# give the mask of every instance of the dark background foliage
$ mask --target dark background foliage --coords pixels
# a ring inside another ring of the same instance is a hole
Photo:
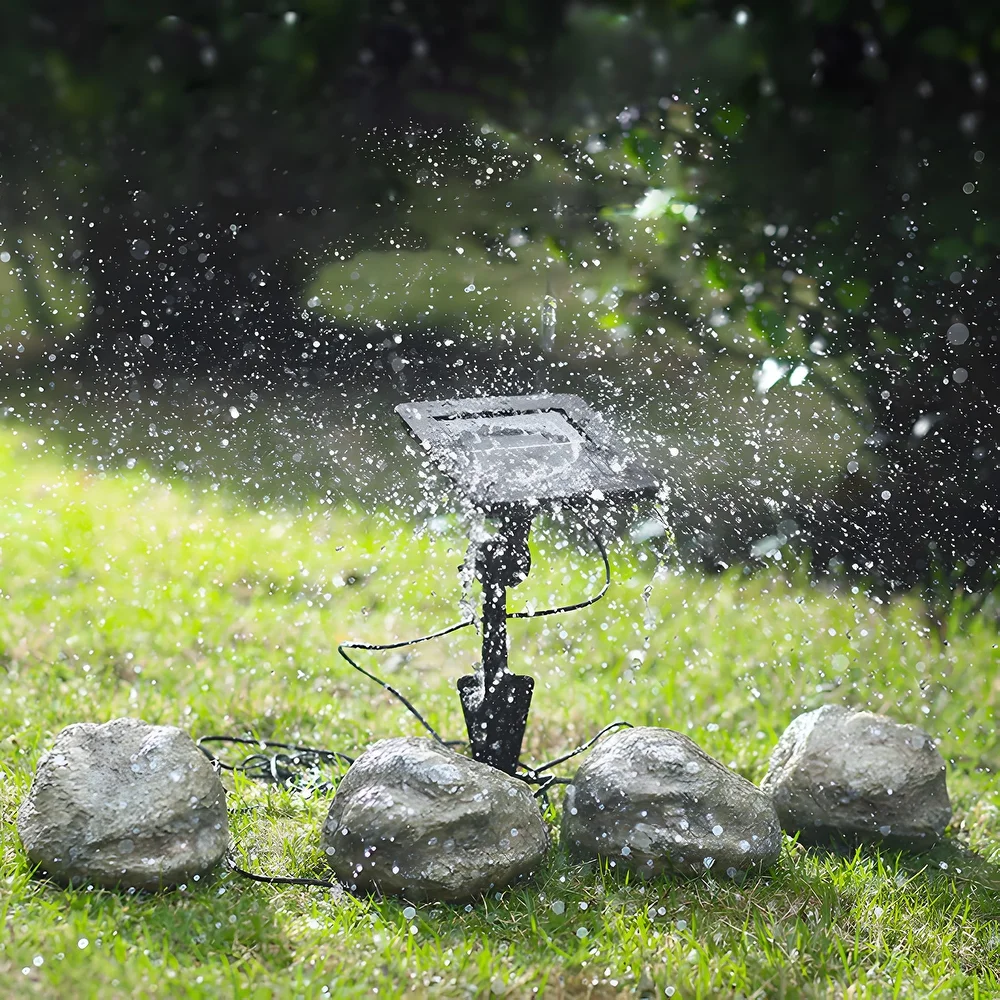
[[[997,302],[1000,8],[987,0],[946,4],[828,0],[735,4],[693,0],[659,3],[313,0],[300,4],[10,1],[0,51],[0,234],[8,256],[0,276],[0,349],[9,397],[38,381],[61,386],[114,377],[118,392],[208,370],[230,383],[334,372],[343,381],[370,364],[373,328],[387,368],[434,361],[447,334],[459,340],[472,371],[487,358],[513,390],[531,385],[542,275],[559,305],[560,331],[550,353],[570,367],[608,336],[602,377],[642,370],[652,392],[671,377],[662,356],[728,356],[753,373],[767,357],[778,375],[773,394],[816,385],[864,431],[865,449],[808,494],[792,491],[774,521],[802,528],[817,568],[879,577],[888,588],[922,584],[933,597],[992,590],[997,563],[998,405]],[[469,246],[464,262],[507,284],[487,302],[431,308],[452,267],[440,255],[458,233]],[[750,517],[706,534],[692,497],[677,507],[678,522],[708,565],[742,552],[763,523]],[[597,311],[572,307],[572,280],[599,249],[608,278]],[[352,300],[353,274],[374,293]]]

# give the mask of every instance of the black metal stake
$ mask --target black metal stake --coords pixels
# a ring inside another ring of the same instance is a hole
[[[526,578],[530,569],[530,554],[527,541],[531,523],[531,516],[506,515],[502,518],[496,535],[483,545],[477,557],[475,571],[483,589],[482,630],[482,668],[474,674],[459,678],[458,685],[473,757],[510,774],[515,772],[519,758],[535,680],[529,676],[512,674],[508,668],[506,590],[519,584]]]

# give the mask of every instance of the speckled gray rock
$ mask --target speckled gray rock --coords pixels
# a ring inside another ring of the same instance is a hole
[[[616,866],[646,877],[666,872],[690,877],[711,871],[712,876],[738,878],[749,872],[768,870],[779,858],[782,836],[773,805],[755,786],[709,756],[687,737],[667,729],[639,727],[614,733],[599,744],[580,767],[564,800],[561,840],[572,856],[581,859],[606,858]]]
[[[428,738],[390,738],[376,743],[356,760],[340,783],[323,829],[322,846],[337,877],[351,888],[377,887],[380,891],[416,900],[452,901],[466,899],[509,884],[536,868],[548,847],[547,829],[528,785],[485,764],[466,758]]]
[[[103,725],[84,723],[72,725],[59,732],[52,749],[41,758],[29,793],[20,809],[16,826],[30,861],[40,866],[40,873],[61,883],[155,889],[183,883],[216,867],[228,848],[229,838],[224,789],[209,761],[184,731],[173,727],[152,726],[136,719],[120,718]]]
[[[884,841],[890,846],[918,849],[930,848],[939,840],[951,817],[944,761],[928,735],[912,725],[902,725],[883,716],[850,710],[840,705],[829,705],[797,717],[786,729],[774,751],[761,789],[772,797],[784,830],[799,833],[801,841],[808,844],[855,843],[863,841]]]

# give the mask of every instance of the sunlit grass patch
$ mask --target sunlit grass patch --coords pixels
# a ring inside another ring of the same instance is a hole
[[[142,470],[102,477],[37,447],[22,431],[0,433],[0,735],[3,739],[0,991],[4,995],[91,996],[366,996],[377,995],[594,997],[651,996],[994,996],[1000,993],[1000,754],[994,722],[1000,698],[996,631],[976,620],[944,646],[931,634],[915,602],[882,604],[851,584],[814,586],[797,567],[711,578],[678,573],[654,581],[648,615],[642,595],[651,571],[628,545],[613,549],[615,581],[604,603],[568,616],[511,622],[513,667],[538,678],[524,755],[536,761],[577,745],[613,719],[676,728],[744,775],[759,781],[777,736],[795,714],[830,701],[871,708],[923,726],[940,742],[955,810],[950,844],[919,858],[867,850],[847,856],[805,850],[790,840],[773,875],[737,885],[703,881],[633,883],[595,865],[573,865],[557,845],[536,879],[468,906],[419,905],[334,894],[320,889],[249,884],[228,872],[161,896],[57,889],[32,880],[13,823],[38,756],[64,724],[130,715],[203,733],[253,734],[356,752],[377,737],[422,731],[411,716],[337,657],[338,641],[403,639],[457,619],[464,540],[457,523],[422,531],[385,513],[322,507],[304,511],[250,510],[217,495],[161,482]],[[238,855],[253,871],[324,876],[318,841],[329,799],[227,777]],[[445,736],[464,735],[455,682],[477,656],[472,632],[364,661],[407,693]],[[511,595],[512,607],[579,598],[600,586],[600,560],[591,553],[556,548],[556,534],[542,531],[531,579]],[[547,815],[558,841],[558,802]]]

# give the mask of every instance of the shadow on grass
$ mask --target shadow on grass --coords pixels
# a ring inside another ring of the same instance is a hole
[[[841,861],[865,859],[905,877],[907,884],[921,884],[939,891],[946,888],[956,901],[973,902],[978,918],[1000,921],[1000,866],[955,840],[944,839],[930,849],[919,853],[867,843],[859,845],[799,845],[805,852],[819,860],[830,859]]]
[[[980,917],[1000,921],[1000,866],[954,840],[944,840],[929,851],[915,857],[901,855],[900,868],[913,872],[913,878],[922,877],[935,884],[952,883],[955,889],[963,887],[974,891]]]
[[[294,963],[294,948],[275,918],[274,908],[266,893],[246,891],[248,884],[224,870],[197,883],[155,891],[69,886],[37,875],[26,862],[20,876],[20,913],[54,925],[63,921],[98,929],[99,936],[91,943],[82,937],[79,949],[109,944],[122,962],[129,955],[156,955],[154,962],[167,968],[214,963],[224,955],[231,970],[251,962],[286,967]]]

